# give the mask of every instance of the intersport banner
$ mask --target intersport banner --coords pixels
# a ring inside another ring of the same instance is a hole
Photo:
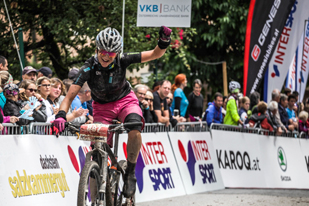
[[[136,202],[140,202],[151,201],[165,198],[186,195],[182,182],[168,137],[166,132],[159,132],[157,133],[143,133],[142,138],[142,145],[138,157],[135,170],[135,174],[137,179],[136,196]],[[126,134],[119,135],[118,158],[120,160],[125,160],[127,156],[127,152],[126,148],[128,135]]]
[[[306,28],[305,33],[302,35],[298,44],[298,46],[293,58],[293,60],[289,68],[288,74],[286,80],[286,84],[285,86],[293,91],[298,91],[300,95],[299,96],[299,100],[302,102],[304,95],[308,78],[309,72],[309,21],[308,21],[305,28]],[[304,40],[304,35],[305,34],[305,38]]]
[[[297,79],[298,71],[298,66],[300,58],[299,57],[299,50],[300,46],[299,44],[295,53],[292,61],[289,67],[288,73],[286,79],[285,87],[291,89],[291,91],[296,91],[297,89],[298,84]],[[301,53],[300,54],[301,56]]]
[[[170,132],[169,135],[170,140],[174,153],[175,157],[185,189],[187,194],[191,194],[223,189],[224,187],[217,161],[215,151],[213,146],[211,137],[209,132],[196,132],[192,133],[186,132]]]
[[[86,153],[90,150],[90,143],[78,140],[74,137],[61,136],[57,138],[51,135],[1,135],[0,154],[0,193],[1,201],[0,205],[8,205],[12,206],[29,205],[34,206],[77,205],[77,195],[79,179],[81,171],[84,165]]]
[[[267,68],[270,59],[274,51],[287,18],[295,1],[296,0],[251,0],[248,16],[247,25],[245,45],[244,64],[244,80],[243,84],[244,92],[247,96],[251,93],[257,90],[263,78]]]
[[[272,56],[268,66],[268,70],[265,75],[264,88],[264,101],[269,102],[271,99],[271,92],[275,89],[281,90],[288,72],[289,67],[292,61],[299,42],[304,31],[305,21],[309,16],[307,8],[309,7],[309,1],[305,0],[297,0],[291,10],[290,14],[288,18],[281,34],[279,42],[277,43],[275,51]]]

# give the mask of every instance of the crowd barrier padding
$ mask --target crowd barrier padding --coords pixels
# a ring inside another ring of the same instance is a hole
[[[211,138],[209,132],[189,132],[171,132],[168,134],[171,143],[176,161],[181,175],[185,190],[187,194],[191,194],[223,189],[224,187],[217,161],[215,151],[213,147]]]
[[[138,156],[136,167],[137,188],[136,189],[136,201],[139,202],[149,201],[166,198],[185,195],[186,194],[182,182],[172,150],[168,137],[167,133],[157,132],[159,133],[146,133],[142,135],[142,144],[141,149]],[[119,145],[118,150],[119,160],[126,159],[127,154],[126,153],[127,138],[128,138],[127,134],[121,134],[119,137]]]
[[[278,137],[265,130],[213,124],[209,129],[206,123],[195,122],[179,124],[173,129],[170,125],[167,129],[164,124],[146,124],[142,136],[143,144],[139,155],[136,169],[137,183],[136,200],[141,202],[220,189],[225,187],[240,188],[262,188],[309,189],[309,143],[307,138],[294,138],[295,134],[299,137],[304,137],[308,135],[295,133],[288,134]],[[66,130],[58,139],[51,132],[51,124],[33,123],[31,125],[21,127],[10,124],[3,124],[5,128],[0,137],[0,181],[1,203],[11,205],[56,205],[76,205],[76,199],[79,176],[85,162],[85,156],[89,149],[90,142],[81,141]],[[119,160],[126,159],[126,149],[127,134],[120,134],[119,145]]]
[[[76,141],[76,137],[60,136],[58,139],[51,135],[34,135],[28,134],[26,135],[2,135],[0,138],[0,181],[1,205],[46,205],[50,206],[59,205],[77,205],[77,188],[79,179],[79,175],[83,166],[85,158],[85,152],[89,151],[89,142]]]

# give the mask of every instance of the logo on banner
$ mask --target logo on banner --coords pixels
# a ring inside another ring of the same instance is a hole
[[[278,162],[280,167],[283,172],[286,172],[287,168],[287,160],[286,155],[282,147],[279,147],[277,151],[277,156]],[[289,176],[281,176],[281,181],[291,181],[291,177]]]
[[[300,74],[301,78],[299,78],[299,83],[304,83],[304,81],[303,72],[301,70]]]
[[[278,77],[280,77],[280,73],[278,69],[278,66],[277,65],[273,65],[273,68],[274,72],[272,72],[271,77],[273,78],[277,76]]]
[[[305,155],[305,160],[307,168],[308,174],[309,172],[309,155],[307,158]]]
[[[59,168],[59,171],[55,173],[55,172],[52,173],[50,172],[42,174],[31,174],[27,173],[25,169],[20,173],[16,169],[16,176],[12,176],[8,178],[9,184],[12,190],[11,192],[14,198],[19,197],[25,197],[35,195],[41,195],[45,194],[60,193],[62,197],[65,197],[65,192],[70,191],[70,189],[66,180],[66,175],[63,170],[60,166],[58,160],[52,155],[47,156],[43,157],[40,154],[40,164],[43,170],[46,169],[53,169],[57,171]]]
[[[78,153],[79,159],[80,164],[79,164],[75,154],[70,146],[68,144],[67,150],[68,148],[68,153],[73,166],[77,173],[81,174],[81,172],[84,166],[85,162],[85,154],[89,151],[87,147],[81,147],[81,145],[78,149]]]
[[[181,141],[179,139],[178,141],[178,145],[179,151],[183,160],[186,162],[187,166],[190,176],[192,184],[193,186],[195,183],[195,166],[196,162],[202,161],[206,161],[211,159],[210,152],[209,154],[207,142],[204,140],[202,140],[188,141],[187,148],[188,153],[186,153],[186,151]],[[199,171],[202,177],[202,180],[203,184],[206,184],[208,179],[208,183],[212,183],[217,182],[216,179],[213,164],[211,163],[209,164],[199,164]]]
[[[287,161],[285,153],[282,147],[279,147],[277,152],[279,165],[282,171],[285,172],[287,169]]]
[[[254,61],[257,61],[259,57],[261,51],[260,47],[256,44],[253,49],[251,55]]]
[[[45,157],[45,158],[40,155],[40,161],[42,169],[60,169],[60,168],[57,158],[54,157],[54,155],[49,155],[49,156],[48,158],[46,154]]]
[[[138,189],[141,194],[143,190],[143,182],[144,178],[143,173],[144,170],[147,165],[151,165],[158,166],[162,164],[168,163],[168,160],[165,154],[163,144],[160,142],[147,142],[142,144],[141,149],[138,156],[136,165],[135,170],[135,176],[136,174]],[[153,187],[154,191],[160,190],[161,187],[165,190],[175,188],[174,182],[173,182],[171,169],[168,167],[163,168],[149,169],[148,172],[150,180],[153,182]],[[127,157],[127,144],[123,142],[123,149],[126,159]]]
[[[156,12],[160,13],[169,12],[190,12],[190,5],[175,5],[162,4],[158,5],[139,5],[140,11],[143,12]]]
[[[224,150],[223,158],[222,155],[222,150],[216,150],[216,152],[218,160],[219,168],[227,169],[228,168],[232,170],[238,170],[236,169],[242,170],[244,169],[254,171],[260,171],[259,161],[258,157],[257,157],[251,161],[249,154],[246,151],[242,153],[239,151],[236,152],[236,153],[233,151],[228,151]]]

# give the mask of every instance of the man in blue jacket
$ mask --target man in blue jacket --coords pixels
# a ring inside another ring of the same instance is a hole
[[[205,113],[203,120],[204,121],[206,120],[209,127],[211,124],[212,123],[217,123],[222,124],[223,122],[222,110],[223,100],[223,96],[221,93],[217,92],[214,97],[214,101],[208,103],[208,107]]]

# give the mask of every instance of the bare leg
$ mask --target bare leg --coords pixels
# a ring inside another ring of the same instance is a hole
[[[135,165],[136,166],[137,159],[141,146],[142,141],[141,140],[141,135],[139,131],[137,130],[133,130],[128,133],[127,151],[127,166],[124,177],[124,184],[123,193],[126,198],[132,197],[134,195],[136,188]]]
[[[137,130],[133,130],[128,133],[127,151],[127,160],[132,163],[136,163],[137,159],[141,146],[142,142],[141,137],[141,133]]]

